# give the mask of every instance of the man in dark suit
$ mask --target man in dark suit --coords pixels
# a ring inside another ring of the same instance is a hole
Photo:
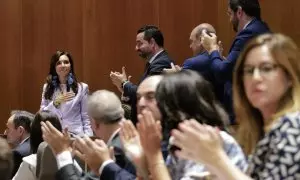
[[[124,177],[135,177],[136,172],[133,163],[126,157],[124,148],[120,140],[119,132],[121,127],[120,122],[124,120],[124,112],[119,99],[114,93],[106,90],[99,90],[90,95],[87,102],[88,111],[91,121],[92,128],[97,137],[101,139],[101,144],[96,144],[88,138],[78,139],[74,142],[79,151],[78,153],[79,157],[85,156],[86,161],[92,170],[92,173],[81,175],[74,165],[71,156],[69,139],[64,137],[64,135],[53,127],[50,123],[42,123],[43,138],[52,148],[57,155],[57,159],[59,171],[57,173],[57,179],[100,179],[115,179],[116,174],[125,174]],[[109,153],[108,147],[113,147],[114,154],[114,158],[111,157]],[[90,153],[95,153],[88,159],[86,159]]]
[[[193,53],[193,57],[189,58],[185,60],[182,67],[173,64],[171,69],[164,69],[165,74],[166,73],[171,73],[186,69],[195,71],[202,75],[205,79],[211,83],[215,92],[215,94],[217,98],[220,102],[222,101],[223,93],[223,84],[221,84],[217,82],[213,73],[210,68],[211,64],[211,61],[207,52],[202,45],[201,40],[202,31],[205,30],[209,33],[213,33],[216,34],[216,32],[213,26],[207,23],[202,23],[194,28],[191,33],[189,38],[190,42],[190,47]]]
[[[15,173],[16,173],[22,161],[22,158],[31,154],[30,142],[29,138],[30,134],[30,129],[31,123],[34,119],[34,115],[30,113],[25,111],[21,111],[17,110],[18,111],[12,111],[10,117],[7,122],[6,126],[7,126],[4,134],[7,136],[7,142],[13,146],[14,147],[12,151],[13,155],[14,166],[12,174],[13,177]]]
[[[164,38],[162,32],[155,26],[147,25],[137,30],[136,42],[136,46],[135,48],[138,53],[140,57],[141,57],[147,60],[145,68],[144,73],[139,83],[143,81],[148,76],[161,74],[164,68],[169,68],[172,61],[168,54],[164,49]],[[116,72],[111,72],[110,76],[113,83],[123,94],[124,97],[128,97],[129,99],[128,103],[131,105],[131,119],[135,124],[137,121],[137,114],[136,105],[137,101],[136,96],[137,86],[129,81],[126,75],[125,69],[123,66],[122,73]]]
[[[212,34],[208,34],[203,30],[202,43],[209,54],[210,60],[212,61],[211,68],[212,71],[219,82],[224,84],[224,93],[223,100],[225,107],[229,114],[231,122],[234,123],[234,116],[232,106],[232,75],[234,66],[237,59],[240,53],[243,49],[246,43],[251,39],[256,36],[270,31],[267,25],[261,20],[259,0],[229,0],[228,14],[234,30],[237,34],[233,42],[228,55],[226,59],[222,58],[222,56],[217,49],[219,49],[216,35]]]

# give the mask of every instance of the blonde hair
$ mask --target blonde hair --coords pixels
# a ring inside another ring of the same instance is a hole
[[[291,81],[292,85],[290,89],[286,93],[279,103],[279,107],[274,115],[273,115],[271,120],[275,120],[287,113],[299,110],[300,108],[300,100],[299,96],[300,92],[300,64],[299,62],[300,58],[299,49],[292,39],[282,34],[264,34],[252,39],[246,46],[239,58],[234,69],[233,82],[233,90],[234,108],[237,121],[239,125],[237,136],[239,142],[242,146],[246,154],[250,154],[254,149],[257,143],[262,137],[264,134],[264,127],[263,118],[259,110],[252,106],[247,98],[243,83],[243,76],[242,72],[245,60],[249,52],[256,47],[267,46],[274,59],[284,70]]]

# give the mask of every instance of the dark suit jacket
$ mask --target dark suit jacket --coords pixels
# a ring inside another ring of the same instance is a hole
[[[136,178],[135,176],[131,174],[127,171],[121,168],[115,163],[110,163],[104,168],[102,173],[100,177],[96,177],[90,174],[87,174],[83,176],[80,174],[73,164],[70,164],[65,166],[59,170],[56,174],[56,179],[59,180],[99,180],[97,179],[106,180],[135,180]]]
[[[150,65],[145,67],[145,70],[143,75],[139,83],[139,84],[147,77],[153,75],[157,75],[161,74],[163,69],[166,68],[171,68],[171,62],[173,62],[166,51],[164,51],[157,55],[157,56],[150,64]],[[137,101],[136,96],[137,86],[130,82],[129,82],[125,84],[123,90],[124,90],[124,94],[123,95],[130,98],[131,112],[131,120],[135,125],[137,121],[137,114],[136,105]]]
[[[22,162],[23,157],[27,156],[31,154],[32,154],[31,151],[30,142],[30,138],[29,138],[27,139],[23,142],[24,143],[18,145],[15,149],[12,150],[13,156],[14,166],[12,174],[12,178],[18,170],[20,165]]]
[[[69,164],[58,170],[58,172],[56,174],[56,179],[59,180],[95,180],[100,178],[89,176],[91,175],[85,174],[87,175],[81,174],[79,172],[73,164]]]
[[[210,54],[210,58],[212,61],[211,68],[216,78],[219,82],[224,84],[224,94],[223,99],[224,105],[226,109],[230,116],[230,120],[234,123],[234,118],[232,104],[232,76],[234,67],[240,53],[243,49],[245,45],[249,40],[258,35],[270,32],[268,25],[261,21],[257,19],[253,19],[247,26],[247,27],[238,33],[233,42],[226,60],[223,60],[220,54],[216,50]]]
[[[220,83],[216,80],[214,75],[210,68],[211,66],[211,62],[212,62],[209,57],[209,54],[205,51],[195,56],[184,61],[182,68],[184,70],[192,70],[197,72],[202,75],[205,79],[211,83],[214,90],[216,96],[219,101],[222,102],[223,92],[223,84]]]
[[[136,178],[137,177],[129,173],[125,170],[121,168],[115,163],[111,163],[104,167],[101,175],[101,179],[106,180],[135,180]]]
[[[104,180],[127,180],[130,176],[130,178],[135,179],[135,175],[134,174],[136,173],[135,168],[133,164],[125,155],[120,139],[118,132],[112,139],[108,146],[113,146],[115,155],[116,162],[106,165],[102,172],[100,179]],[[80,174],[73,164],[69,164],[60,169],[59,170],[56,174],[56,179],[61,180],[90,180],[99,179],[99,178],[94,175],[93,174],[93,173],[84,174]]]

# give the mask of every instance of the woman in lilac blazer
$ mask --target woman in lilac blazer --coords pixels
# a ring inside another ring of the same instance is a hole
[[[60,118],[63,129],[68,127],[68,131],[72,134],[81,136],[85,134],[89,136],[93,135],[92,131],[89,117],[87,113],[87,107],[88,85],[84,83],[78,83],[74,71],[74,67],[73,60],[70,54],[66,52],[57,51],[51,58],[50,66],[50,70],[46,80],[46,84],[44,84],[43,89],[41,105],[40,110],[48,110],[54,112]]]

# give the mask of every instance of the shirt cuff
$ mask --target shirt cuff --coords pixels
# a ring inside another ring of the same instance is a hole
[[[65,151],[61,152],[62,153],[56,155],[57,165],[58,163],[58,169],[60,169],[65,166],[69,164],[73,164],[73,161],[72,156],[70,151]]]
[[[111,163],[114,163],[114,161],[110,159],[111,160],[104,161],[100,167],[99,170],[99,175],[101,176],[102,173],[104,168],[106,168],[104,167]]]
[[[130,81],[127,81],[123,83],[122,87],[124,90],[125,85]]]

